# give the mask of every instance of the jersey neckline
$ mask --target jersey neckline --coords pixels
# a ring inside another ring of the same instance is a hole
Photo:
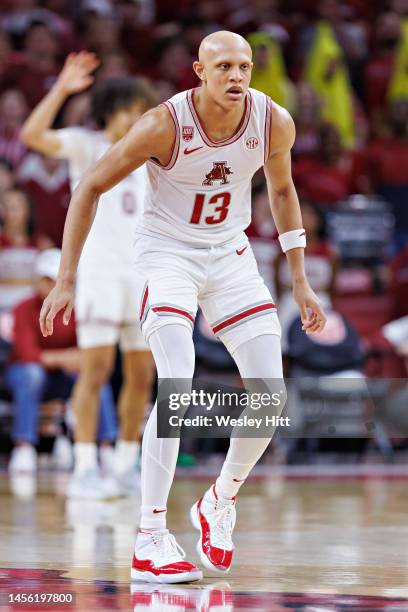
[[[252,98],[251,93],[248,89],[245,99],[245,107],[239,125],[231,136],[218,141],[212,139],[206,132],[195,106],[193,93],[198,88],[187,90],[187,101],[191,114],[202,139],[207,146],[212,147],[219,147],[231,144],[240,138],[246,130],[250,117],[252,109]]]

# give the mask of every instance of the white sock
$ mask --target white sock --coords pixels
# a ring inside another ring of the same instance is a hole
[[[162,529],[166,529],[166,520],[167,508],[164,506],[145,506],[141,505],[141,514],[140,525],[141,529],[151,530]]]
[[[115,471],[120,474],[126,472],[131,469],[136,467],[138,463],[140,447],[140,443],[136,441],[131,441],[120,440],[116,443],[115,452]]]
[[[208,509],[213,510],[223,506],[232,504],[235,500],[231,497],[226,497],[222,495],[217,486],[217,484],[210,486],[205,493],[203,497],[203,501],[205,505]]]
[[[97,448],[95,443],[75,443],[73,448],[74,452],[74,471],[76,475],[83,475],[86,471],[96,469],[98,468],[97,457]]]
[[[99,454],[100,466],[102,471],[105,475],[109,474],[109,475],[113,474],[115,467],[115,449],[110,445],[103,445],[99,447]]]
[[[251,379],[263,379],[267,385],[268,380],[282,379],[283,375],[280,338],[276,335],[266,334],[252,339],[239,346],[232,355],[239,369],[240,374],[244,382],[248,381],[247,389],[251,389]],[[243,438],[231,437],[228,453],[219,476],[216,481],[216,492],[227,499],[236,496],[241,486],[270,443],[271,438]]]

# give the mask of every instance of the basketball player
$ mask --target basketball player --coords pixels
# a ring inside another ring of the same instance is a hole
[[[111,448],[101,447],[101,463],[107,473],[115,475],[121,493],[130,494],[137,480],[136,465],[139,449],[139,430],[151,385],[152,369],[151,355],[141,333],[133,300],[136,289],[132,264],[132,249],[136,219],[142,207],[146,180],[145,168],[141,168],[130,175],[101,199],[93,228],[87,239],[80,261],[75,308],[78,325],[78,342],[82,352],[82,368],[73,393],[73,405],[77,421],[75,429],[75,467],[68,491],[73,496],[96,496],[99,489],[100,497],[112,495],[117,488],[110,477],[104,480],[100,477],[97,464],[97,450],[95,442],[100,389],[109,380],[113,366],[117,341],[122,346],[124,382],[119,399],[120,435],[113,458]],[[69,56],[55,84],[49,93],[33,111],[23,127],[22,137],[27,145],[43,154],[68,159],[72,191],[89,166],[102,156],[109,147],[126,133],[138,117],[151,107],[154,96],[145,82],[137,79],[119,78],[103,81],[95,86],[92,93],[93,117],[101,129],[97,131],[79,127],[56,130],[51,128],[57,114],[70,95],[85,90],[93,81],[92,73],[99,63],[92,53],[83,52]]]
[[[98,197],[146,161],[150,185],[136,243],[140,315],[143,331],[153,353],[160,379],[192,379],[194,369],[193,324],[198,301],[217,336],[223,341],[235,360],[242,378],[282,379],[280,327],[272,297],[259,275],[249,243],[243,231],[249,224],[251,179],[258,168],[264,165],[273,215],[292,271],[294,295],[300,309],[305,333],[316,333],[324,328],[325,315],[304,274],[303,251],[306,243],[298,201],[291,176],[290,150],[295,138],[293,121],[286,111],[271,101],[265,94],[249,88],[252,67],[251,50],[247,42],[237,34],[221,31],[207,36],[200,45],[198,61],[192,66],[202,83],[200,88],[178,94],[164,104],[146,113],[133,127],[86,175],[73,195],[65,229],[62,260],[57,286],[44,302],[39,322],[44,335],[52,334],[54,316],[62,308],[68,321],[73,305],[75,271],[82,247],[92,222]],[[131,573],[134,580],[168,583],[199,580],[203,574],[195,565],[184,560],[184,552],[166,528],[166,505],[176,463],[179,439],[157,439],[155,407],[146,426],[142,448],[142,501],[140,529],[137,537]],[[218,479],[191,509],[192,523],[201,530],[197,549],[202,563],[211,570],[226,572],[230,569],[233,552],[232,533],[235,522],[235,501],[240,487],[271,440],[232,438],[227,456]]]

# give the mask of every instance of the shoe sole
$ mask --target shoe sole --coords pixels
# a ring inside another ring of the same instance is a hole
[[[150,572],[145,571],[141,571],[131,568],[131,581],[134,582],[161,583],[170,584],[188,582],[192,582],[202,580],[203,576],[202,572],[200,570],[192,572],[187,572],[179,574],[172,575],[164,574],[160,575],[156,575]]]
[[[224,570],[219,568],[212,564],[204,552],[201,545],[202,539],[202,533],[201,524],[198,517],[198,501],[190,508],[190,519],[194,528],[200,531],[200,537],[197,543],[196,548],[198,554],[202,564],[208,569],[217,573],[222,574],[228,574],[231,568],[229,568]]]

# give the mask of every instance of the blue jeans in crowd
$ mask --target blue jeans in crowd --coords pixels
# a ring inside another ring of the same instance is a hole
[[[36,445],[38,439],[38,419],[40,402],[55,399],[67,400],[70,396],[76,377],[61,370],[48,371],[38,363],[17,363],[8,367],[5,373],[5,380],[12,394],[14,407],[14,416],[13,439],[26,441]],[[115,440],[117,433],[117,424],[114,399],[110,384],[106,384],[102,388],[101,392],[99,421],[98,440]]]

